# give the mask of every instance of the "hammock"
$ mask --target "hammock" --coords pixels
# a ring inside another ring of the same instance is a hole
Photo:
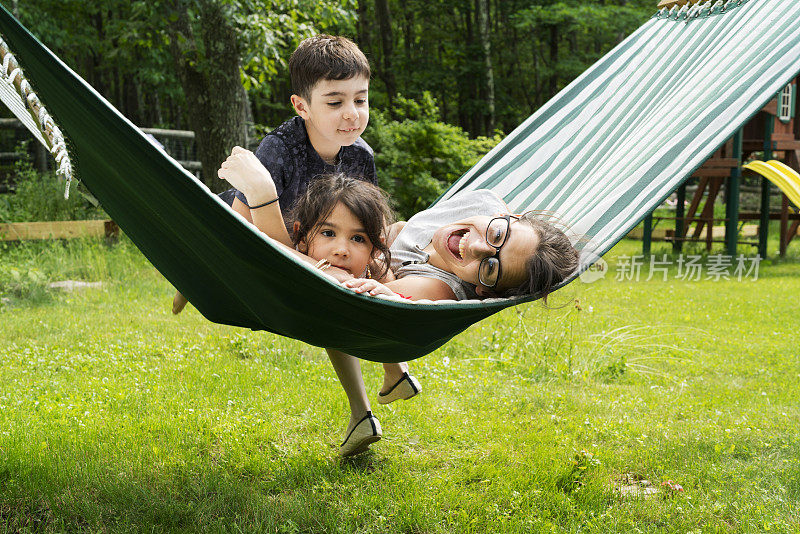
[[[800,71],[800,3],[795,0],[718,0],[658,13],[527,120],[452,186],[445,199],[462,190],[489,188],[499,193],[515,211],[535,209],[556,211],[577,232],[592,237],[581,256],[582,270],[598,259],[665,198]],[[435,303],[410,303],[356,296],[274,246],[251,226],[246,224],[202,184],[149,141],[140,131],[2,9],[0,13],[0,32],[19,59],[29,80],[65,134],[76,175],[159,271],[210,321],[269,331],[317,345],[335,348],[362,358],[384,362],[410,360],[429,353],[472,324],[504,308],[535,299],[527,298]]]

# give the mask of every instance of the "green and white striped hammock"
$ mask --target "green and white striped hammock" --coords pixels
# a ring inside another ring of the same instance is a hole
[[[800,72],[800,3],[796,0],[720,0],[661,11],[534,114],[453,185],[444,198],[466,189],[489,188],[499,193],[516,212],[531,209],[554,211],[577,232],[592,238],[582,249],[582,269],[597,260],[653,209]],[[2,9],[0,13],[0,33],[20,60],[31,83],[65,135],[75,173],[149,260],[207,319],[219,323],[266,330],[376,361],[406,361],[429,353],[473,323],[506,307],[534,298],[434,303],[410,303],[364,297],[347,291],[275,247],[237,216],[202,184],[162,151]]]

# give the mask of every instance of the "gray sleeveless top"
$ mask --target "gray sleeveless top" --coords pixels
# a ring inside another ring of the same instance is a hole
[[[506,205],[494,192],[487,190],[476,190],[459,193],[411,217],[391,246],[391,267],[398,280],[407,276],[421,276],[438,279],[446,283],[453,291],[457,300],[474,299],[479,298],[475,292],[475,286],[460,279],[456,275],[427,264],[428,256],[422,249],[429,245],[436,230],[441,227],[472,216],[481,215],[488,216],[509,211]]]

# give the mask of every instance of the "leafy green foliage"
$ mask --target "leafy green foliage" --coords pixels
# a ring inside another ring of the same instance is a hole
[[[176,114],[176,106],[183,105],[183,94],[169,52],[169,43],[165,33],[158,31],[161,24],[169,22],[168,16],[162,12],[163,19],[156,24],[146,3],[126,0],[91,0],[87,1],[29,0],[19,4],[18,14],[21,21],[41,40],[101,93],[116,107],[138,125],[179,128],[187,124],[183,114]]]
[[[188,64],[210,88],[200,94],[227,94],[235,84],[206,83],[220,72],[220,43],[208,38],[210,31],[202,22],[204,13],[221,9],[236,34],[235,44],[225,43],[225,50],[236,49],[239,58],[242,92],[248,93],[253,123],[273,127],[293,115],[287,100],[291,93],[286,62],[301,39],[321,31],[353,37],[366,53],[374,70],[370,99],[377,112],[368,139],[385,149],[378,166],[383,185],[398,195],[398,205],[404,216],[425,206],[494,142],[495,128],[509,132],[572,79],[649,17],[655,9],[653,0],[512,0],[500,2],[453,0],[388,0],[391,24],[392,57],[387,57],[373,3],[350,0],[88,0],[84,1],[30,0],[17,4],[18,15],[31,30],[136,124],[177,129],[199,128],[190,110],[203,108],[192,101],[187,88],[199,83],[180,79],[173,55],[176,48],[191,56]],[[482,34],[476,29],[478,4],[488,9],[490,58],[493,72],[493,96],[487,93]],[[408,101],[424,102],[430,92],[437,100],[435,116],[404,111]],[[219,159],[223,142],[202,141],[203,152],[213,152],[213,157],[199,157],[207,168]],[[390,63],[398,95],[387,95],[385,66]],[[174,32],[185,15],[191,32]],[[490,138],[470,145],[462,139],[479,135]],[[486,117],[489,108],[494,108],[494,122]],[[443,137],[436,147],[435,137]]]
[[[638,27],[656,12],[656,0],[505,0],[501,2],[486,2],[488,9],[490,54],[493,76],[496,127],[504,131],[510,131],[590,65]],[[398,93],[418,99],[423,91],[431,91],[441,103],[439,120],[458,125],[472,135],[491,134],[479,119],[487,109],[489,97],[482,88],[486,67],[482,58],[476,11],[477,2],[461,0],[390,0],[394,48],[391,60]],[[378,107],[386,106],[386,89],[381,76],[385,55],[376,27],[376,13],[368,2],[367,21],[359,35],[377,73],[371,97]]]
[[[292,2],[273,0],[268,1],[236,0],[230,2],[233,7],[232,16],[243,40],[242,74],[244,86],[253,97],[269,97],[273,94],[275,81],[287,78],[288,59],[291,53],[303,39],[318,33],[325,33],[330,31],[351,33],[355,23],[355,0],[338,0],[316,1],[304,0]]]
[[[35,267],[21,269],[9,266],[4,263],[0,263],[0,294],[6,298],[10,298],[35,302],[41,300],[46,294],[46,286],[49,281],[45,274]]]
[[[554,75],[563,83],[567,83],[579,75],[604,54],[609,48],[623,39],[655,12],[656,2],[631,2],[631,5],[617,5],[613,3],[595,2],[559,1],[555,2],[545,2],[522,9],[511,18],[519,30],[547,38],[547,32],[556,27],[559,34],[558,43],[560,56],[557,63],[548,62],[540,72],[545,79]],[[553,43],[549,41],[541,45],[552,48]]]
[[[169,27],[178,21],[177,7],[185,6],[195,23],[205,4],[221,4],[238,34],[242,83],[249,93],[255,123],[275,126],[291,115],[288,98],[291,93],[286,65],[291,52],[304,37],[321,32],[343,34],[355,39],[370,59],[374,72],[371,99],[375,107],[386,107],[388,100],[381,74],[386,55],[382,47],[373,3],[350,0],[185,0],[133,0],[27,0],[18,4],[18,16],[31,30],[125,114],[139,125],[185,129],[188,123],[183,92],[170,55]],[[488,3],[490,52],[494,75],[496,123],[501,130],[510,131],[552,95],[552,81],[559,90],[655,12],[654,0],[513,0]],[[461,0],[390,0],[393,45],[392,69],[399,93],[418,100],[428,90],[440,101],[438,120],[459,126],[472,135],[494,135],[475,122],[486,111],[488,97],[477,82],[483,74],[474,3]],[[213,74],[215,53],[199,43],[197,59],[208,74]],[[557,29],[555,42],[550,31]]]
[[[387,112],[372,112],[370,120],[370,126],[364,136],[374,150],[380,186],[388,192],[400,217],[405,219],[430,205],[459,177],[501,140],[499,134],[491,138],[481,137],[472,140],[461,128],[438,121],[438,107],[432,96],[426,92],[419,101],[398,97],[394,111],[396,119],[391,119]]]
[[[105,212],[90,201],[90,196],[80,191],[80,185],[75,182],[72,183],[69,199],[64,199],[65,181],[53,172],[41,173],[33,169],[27,161],[23,160],[16,164],[13,181],[17,184],[15,193],[0,195],[0,222],[52,221],[97,219],[106,217]]]
[[[151,0],[27,0],[18,4],[17,15],[28,28],[136,124],[143,126],[186,129],[188,125],[183,88],[177,75],[170,49],[171,43],[170,28],[175,26],[182,12],[187,13],[194,28],[200,33],[200,17],[209,6],[221,7],[238,36],[242,82],[253,101],[255,114],[268,110],[269,116],[257,117],[257,121],[275,125],[284,119],[288,111],[285,92],[288,76],[286,65],[290,54],[303,38],[320,32],[351,33],[355,23],[355,0]],[[208,76],[213,76],[219,66],[214,44],[198,38],[194,66]],[[271,107],[280,100],[281,106]]]

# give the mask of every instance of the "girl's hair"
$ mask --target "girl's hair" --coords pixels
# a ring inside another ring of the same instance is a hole
[[[543,212],[530,211],[523,214],[519,221],[530,225],[536,233],[539,239],[538,246],[526,263],[528,278],[522,285],[509,291],[510,295],[535,295],[541,297],[546,305],[548,294],[554,290],[564,280],[577,270],[579,263],[579,253],[565,233],[554,225],[543,219],[552,217]]]
[[[385,240],[386,229],[393,221],[393,215],[384,193],[374,185],[339,173],[320,176],[311,181],[305,194],[301,196],[288,218],[291,223],[298,222],[299,226],[292,236],[294,245],[312,239],[322,223],[326,221],[338,203],[342,203],[360,221],[371,244],[379,253],[383,260],[383,270],[379,273],[371,273],[374,278],[380,278],[386,274],[390,266],[390,251]]]

